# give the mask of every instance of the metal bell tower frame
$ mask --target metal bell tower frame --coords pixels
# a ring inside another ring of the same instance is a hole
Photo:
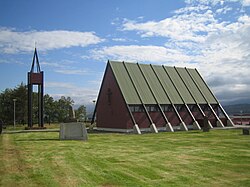
[[[33,114],[33,85],[38,85],[38,126],[40,127],[44,127],[43,113],[44,113],[43,97],[44,93],[44,80],[43,71],[41,71],[38,58],[37,51],[35,47],[35,49],[31,69],[29,73],[28,71],[28,127],[31,128],[32,128],[33,124],[32,118]],[[35,64],[36,66],[36,72],[35,69]]]

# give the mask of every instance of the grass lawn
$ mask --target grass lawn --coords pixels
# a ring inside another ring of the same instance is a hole
[[[27,124],[23,125],[19,124],[16,125],[14,129],[14,126],[9,124],[4,127],[7,127],[3,130],[8,131],[13,131],[24,130],[26,126],[27,128],[28,126]],[[45,124],[46,129],[58,129],[60,128],[60,124],[58,123],[52,123],[49,125],[50,124]],[[34,127],[38,127],[38,124],[35,124]]]
[[[197,131],[166,133],[137,135],[129,134],[113,134],[109,133],[99,134],[89,134],[89,139],[87,142],[77,141],[58,141],[59,132],[4,134],[0,135],[0,186],[101,186],[105,187],[120,186],[212,186],[250,186],[250,136],[242,135],[242,130],[213,130],[207,133]]]

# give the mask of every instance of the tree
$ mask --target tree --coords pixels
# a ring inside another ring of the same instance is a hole
[[[16,118],[17,122],[24,124],[25,121],[27,121],[27,115],[28,111],[27,100],[28,100],[27,95],[27,86],[23,83],[22,83],[16,87],[13,91],[13,98],[17,99],[16,100]]]
[[[14,108],[14,104],[13,99],[16,99],[15,108],[16,106],[15,111],[16,121],[20,123],[21,122],[23,123],[28,120],[27,119],[27,88],[24,83],[22,83],[16,87],[14,88],[16,89],[5,89],[5,91],[4,92],[0,94],[0,105],[1,103],[0,118],[6,123],[11,123],[13,122]]]
[[[44,110],[45,124],[46,122],[50,124],[50,122],[54,122],[56,121],[55,118],[55,103],[53,97],[52,97],[47,94],[44,97]]]
[[[83,105],[82,105],[75,111],[76,119],[79,121],[85,121],[86,119],[86,107]]]
[[[16,99],[15,107],[16,117],[16,121],[20,123],[27,123],[28,109],[27,102],[28,104],[28,93],[27,86],[23,83],[20,84],[13,89],[5,89],[0,95],[0,118],[7,124],[13,124],[14,106],[13,99]],[[69,110],[70,106],[75,102],[69,97],[62,96],[59,100],[55,101],[52,97],[47,94],[44,97],[44,112],[45,122],[63,122],[69,115]],[[32,105],[33,111],[33,122],[36,123],[38,118],[38,93],[33,92],[33,101]]]
[[[57,120],[58,118],[58,122],[62,122],[66,120],[69,116],[69,109],[72,104],[73,106],[74,101],[69,97],[66,98],[65,96],[61,96],[61,98],[57,101],[55,102],[56,110],[55,112],[56,116]]]
[[[13,106],[12,108],[13,104],[13,99],[12,101],[13,97],[12,94],[13,90],[9,89],[5,89],[5,90],[2,94],[1,92],[0,98],[1,110],[0,117],[4,122],[5,123],[10,123],[13,118]]]

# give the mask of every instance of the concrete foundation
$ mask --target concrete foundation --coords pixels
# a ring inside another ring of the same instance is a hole
[[[156,133],[158,133],[158,129],[156,127],[154,123],[153,122],[150,126],[151,132]]]
[[[141,132],[138,125],[136,123],[133,128],[134,133],[137,134],[141,134]]]
[[[194,121],[193,124],[193,129],[196,130],[201,130],[201,128],[198,122],[196,121]]]
[[[87,131],[85,125],[82,123],[62,123],[61,125],[60,123],[60,127],[59,138],[61,140],[88,140]]]
[[[210,129],[213,129],[213,127],[210,121],[208,121],[208,126],[209,124]]]
[[[216,122],[218,128],[219,127],[224,127],[223,122],[222,124],[221,120],[219,120]]]
[[[166,125],[166,131],[169,132],[174,132],[174,131],[171,124],[168,122]]]
[[[227,126],[229,126],[233,127],[234,125],[234,124],[231,120],[227,120]]]
[[[184,131],[188,131],[188,129],[185,123],[183,122],[181,122],[180,125],[180,129]]]

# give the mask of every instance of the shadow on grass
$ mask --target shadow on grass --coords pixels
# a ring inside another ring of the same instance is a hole
[[[37,139],[31,138],[33,139],[22,139],[16,140],[14,141],[21,142],[31,142],[29,141],[35,142],[50,141],[63,141],[61,142],[70,141],[84,141],[82,140],[61,140],[58,138],[59,139],[55,138],[46,138],[42,139],[44,138]]]
[[[195,130],[191,130],[189,131],[188,132],[188,133],[193,134],[200,134],[205,133],[201,130],[199,131]],[[186,131],[181,131],[184,132]]]
[[[39,139],[20,139],[15,141],[26,142],[33,141],[34,142],[47,141],[60,141],[60,139],[54,138],[46,138],[42,139],[43,138]]]

